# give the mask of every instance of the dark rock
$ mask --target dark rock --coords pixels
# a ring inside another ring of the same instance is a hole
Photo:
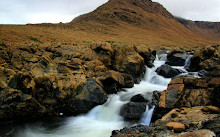
[[[167,58],[166,64],[173,66],[184,66],[187,59],[187,58],[191,56],[192,55],[187,55],[186,53],[175,51],[170,52],[172,53],[168,53]]]
[[[142,94],[138,94],[134,96],[133,96],[130,101],[133,102],[147,102],[145,103],[149,102],[146,100]]]
[[[159,101],[161,94],[161,92],[157,91],[153,91],[153,95],[152,102],[153,105],[157,105]]]
[[[208,72],[205,70],[200,70],[198,73],[198,74],[200,77],[204,77],[208,75]]]
[[[220,116],[210,119],[207,121],[203,123],[203,129],[208,129],[214,132],[216,135],[218,137],[220,136]]]
[[[142,137],[140,136],[149,137],[155,136],[155,132],[153,127],[144,126],[142,125],[137,125],[139,126],[129,127],[131,128],[126,127],[120,130],[113,130],[112,133],[111,137],[120,137],[125,136],[123,137],[128,136],[135,136]]]
[[[157,74],[162,76],[166,78],[171,78],[175,76],[176,76],[181,73],[181,71],[177,69],[175,69],[170,66],[165,64],[166,65],[163,65],[160,67],[156,69]]]
[[[42,116],[45,112],[46,110],[44,106],[43,106],[35,99],[30,95],[26,94],[19,90],[8,88],[6,88],[0,92],[0,120],[2,121],[6,120],[23,118],[30,117],[35,118],[38,116]]]
[[[121,110],[120,111],[120,115],[124,117],[125,119],[132,120],[139,120],[142,116],[146,109],[146,103],[140,102],[130,102],[122,106]]]
[[[102,104],[107,101],[107,96],[105,92],[102,88],[102,87],[97,84],[96,81],[92,80],[93,81],[87,81],[84,86],[80,89],[79,90],[80,93],[75,97],[71,99],[68,100],[68,104],[67,106],[70,114],[75,114],[85,113],[92,109],[94,107],[98,105]]]

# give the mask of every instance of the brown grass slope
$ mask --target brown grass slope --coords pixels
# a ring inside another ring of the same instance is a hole
[[[0,25],[0,42],[23,43],[36,42],[41,43],[58,41],[59,42],[75,42],[90,41],[94,42],[107,41],[112,41],[125,43],[129,44],[133,44],[164,45],[185,45],[189,46],[208,45],[217,43],[203,38],[185,27],[180,23],[161,5],[150,0],[110,0],[107,3],[99,7],[94,11],[76,18],[72,22],[65,24],[49,24],[27,25]]]
[[[194,21],[188,20],[181,18],[177,18],[178,21],[186,27],[192,31],[205,38],[209,40],[218,41],[220,41],[220,22],[212,22],[198,21]]]

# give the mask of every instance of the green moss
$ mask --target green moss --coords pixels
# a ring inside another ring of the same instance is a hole
[[[36,38],[29,36],[28,38],[33,41],[37,42],[38,43],[43,43],[41,41]]]

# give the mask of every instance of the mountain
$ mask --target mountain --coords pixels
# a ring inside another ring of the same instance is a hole
[[[192,31],[205,38],[211,40],[216,41],[220,41],[220,22],[212,22],[198,21],[194,21],[188,20],[181,18],[177,18],[178,21],[186,27]]]
[[[46,24],[12,25],[0,25],[0,42],[26,43],[31,42],[38,42],[42,43],[47,42],[51,43],[55,41],[62,42],[95,42],[108,41],[131,44],[160,45],[166,45],[175,47],[181,45],[185,46],[189,46],[212,45],[218,43],[218,42],[205,38],[201,35],[187,28],[182,24],[160,4],[149,0],[109,0],[108,2],[102,5],[95,10],[89,13],[80,16],[75,18],[69,23],[50,24]]]
[[[150,0],[109,0],[107,3],[102,5],[92,12],[82,15],[74,19],[69,23],[70,25],[81,26],[84,28],[87,28],[87,30],[97,34],[106,34],[111,36],[112,40],[116,40],[116,41],[120,40],[134,42],[153,44],[178,45],[201,45],[209,43],[213,43],[208,40],[204,40],[204,38],[197,34],[186,28],[170,13],[161,5],[159,3],[153,2]],[[120,37],[118,40],[116,37]]]

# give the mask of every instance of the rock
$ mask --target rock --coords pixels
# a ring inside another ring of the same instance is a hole
[[[177,136],[178,137],[216,137],[215,133],[209,130],[203,129],[205,130],[198,130],[196,131],[183,133]]]
[[[100,81],[103,87],[107,94],[111,94],[116,93],[120,90],[118,89],[125,88],[129,88],[133,87],[134,83],[133,77],[131,75],[117,72],[115,71],[110,70],[110,71],[105,72],[104,75],[98,78],[98,81]]]
[[[208,86],[207,82],[205,80],[194,78],[183,77],[179,78],[176,78],[172,80],[168,86],[167,90],[165,91],[166,92],[161,94],[164,96],[161,96],[159,105],[167,108],[191,107],[196,106],[204,106],[210,104],[211,104],[210,95],[211,93],[206,90],[205,88],[209,87]]]
[[[135,83],[139,83],[142,77],[144,76],[145,70],[146,69],[144,65],[144,59],[137,53],[132,53],[134,54],[130,54],[125,57],[121,63],[119,71],[123,73],[129,74],[133,76],[134,77],[134,81]]]
[[[43,106],[35,99],[30,95],[26,94],[19,90],[8,88],[6,88],[0,92],[0,117],[1,121],[13,119],[25,118],[29,117],[35,118],[41,116],[45,113],[45,107]]]
[[[107,96],[105,92],[102,88],[102,87],[97,84],[95,80],[91,80],[93,81],[87,81],[82,87],[82,89],[78,89],[79,94],[73,98],[70,98],[68,101],[67,107],[69,112],[68,113],[76,115],[81,113],[85,113],[92,109],[94,107],[98,105],[102,104],[107,101]]]
[[[177,51],[173,51],[169,53],[168,52],[166,64],[170,65],[171,66],[184,66],[186,61],[191,55],[188,55],[185,53]]]
[[[170,66],[165,64],[166,65],[163,65],[160,67],[156,69],[157,74],[162,76],[166,78],[171,78],[175,76],[176,76],[181,73],[178,69],[175,69]]]
[[[218,116],[207,120],[203,123],[203,127],[201,128],[205,129],[208,129],[214,132],[217,136],[217,137],[220,136],[220,117]]]
[[[100,60],[106,67],[110,67],[114,64],[112,64],[112,59],[114,55],[114,50],[113,50],[111,45],[108,43],[103,43],[101,44],[92,44],[90,45],[93,50],[97,53],[99,61]]]
[[[132,120],[139,120],[142,116],[146,109],[146,103],[140,102],[130,102],[122,106],[121,110],[120,111],[120,115],[124,117],[125,119]]]
[[[144,126],[142,125],[137,125],[139,126],[129,127],[131,128],[126,127],[120,130],[113,130],[112,133],[111,137],[126,137],[130,136],[139,137],[143,136],[146,137],[151,137],[156,135],[156,134],[153,127]]]
[[[191,63],[189,67],[189,70],[192,71],[197,72],[195,71],[203,70],[210,71],[214,69],[216,64],[218,64],[219,56],[219,50],[220,46],[214,46],[210,47],[207,47],[197,50],[194,55],[193,55],[191,59]]]
[[[142,94],[138,94],[134,96],[133,96],[130,101],[133,102],[147,102],[145,103],[149,102],[146,100]]]
[[[200,77],[204,77],[208,75],[208,72],[205,70],[200,70],[198,73],[198,74]]]
[[[182,129],[183,129],[185,125],[185,131],[191,131],[200,130],[200,129],[209,127],[210,124],[210,130],[217,132],[219,131],[219,129],[218,122],[214,123],[213,124],[214,118],[216,122],[217,121],[219,121],[216,118],[219,118],[219,114],[215,114],[205,113],[201,110],[205,107],[200,106],[202,107],[183,108],[179,108],[173,109],[165,115],[160,119],[159,118],[156,122],[152,123],[152,126],[154,126],[156,131],[158,131],[159,135],[162,136],[168,135],[173,137],[178,135],[178,133],[177,132],[181,132],[180,131],[176,131],[173,129],[173,125],[178,125],[174,123],[176,123],[181,124]],[[166,130],[166,127],[169,127],[168,130]],[[172,131],[176,132],[176,133],[172,133],[171,131]],[[172,123],[173,124],[168,124],[168,123]],[[210,121],[210,122],[207,121],[211,120]],[[207,122],[207,126],[206,124]]]
[[[147,46],[143,45],[139,45],[137,46],[136,47],[137,51],[141,57],[142,56],[144,59],[145,65],[146,65],[150,68],[152,68],[154,66],[153,63],[156,58],[156,51],[148,48]]]
[[[176,132],[181,132],[185,130],[186,128],[184,124],[176,122],[170,122],[165,125],[171,130],[174,130]]]
[[[202,108],[202,111],[205,112],[212,114],[220,114],[220,109],[218,107],[212,106],[204,106],[206,107]]]

